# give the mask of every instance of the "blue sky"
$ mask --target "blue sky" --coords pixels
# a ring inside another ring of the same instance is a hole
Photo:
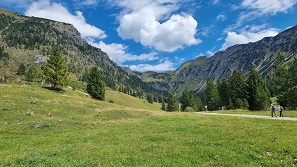
[[[37,0],[1,0],[0,7],[15,11],[21,14],[29,16],[41,17],[73,24],[81,34],[82,38],[94,47],[100,48],[108,54],[111,60],[122,66],[129,66],[132,70],[141,71],[153,71],[160,72],[170,70],[174,70],[181,66],[184,62],[195,59],[200,56],[205,56],[209,57],[218,52],[236,44],[241,44],[258,41],[264,37],[277,35],[280,32],[297,24],[297,0],[181,0]]]

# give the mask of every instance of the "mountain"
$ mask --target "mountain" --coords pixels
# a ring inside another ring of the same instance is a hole
[[[67,63],[70,71],[73,75],[72,78],[77,79],[84,79],[88,71],[89,67],[97,65],[103,73],[103,79],[107,86],[115,90],[124,89],[129,93],[136,93],[141,94],[155,91],[145,83],[136,75],[131,75],[111,61],[106,53],[97,48],[93,47],[86,42],[82,40],[81,35],[73,25],[41,18],[21,16],[17,13],[3,9],[0,9],[0,51],[4,56],[0,56],[0,81],[9,83],[14,82],[18,82],[18,77],[16,74],[18,66],[22,63],[28,68],[33,67],[37,73],[41,74],[40,64],[36,61],[36,57],[50,51],[52,48],[56,47],[60,49],[67,59]]]
[[[161,78],[168,73],[152,73],[144,76],[139,75],[154,87],[158,89],[163,89],[164,82],[169,87],[175,90],[178,95],[180,96],[186,86],[190,90],[194,90],[195,94],[200,94],[204,90],[206,81],[209,76],[213,77],[215,81],[219,80],[225,77],[234,70],[239,70],[245,73],[253,66],[264,76],[270,71],[274,61],[276,52],[279,50],[287,55],[286,61],[290,62],[295,55],[296,58],[297,44],[297,26],[288,29],[274,37],[266,37],[259,41],[251,43],[232,46],[223,51],[218,52],[209,58],[202,56],[194,60],[186,62],[174,72],[170,73],[170,77],[162,81],[162,84],[156,85],[155,79]]]

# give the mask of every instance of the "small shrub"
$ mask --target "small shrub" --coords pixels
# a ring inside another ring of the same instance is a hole
[[[186,107],[185,110],[185,112],[193,112],[194,111],[192,107]]]
[[[109,103],[114,103],[114,100],[109,100]]]

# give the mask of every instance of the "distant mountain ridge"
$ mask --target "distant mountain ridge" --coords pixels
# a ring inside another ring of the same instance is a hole
[[[80,34],[74,26],[70,24],[55,21],[41,18],[23,16],[11,11],[0,8],[0,47],[10,56],[3,58],[0,57],[0,77],[1,81],[10,82],[17,80],[16,71],[19,65],[23,62],[28,68],[33,66],[37,72],[41,72],[38,64],[34,64],[36,55],[39,55],[49,51],[54,47],[56,47],[60,49],[67,59],[68,66],[71,73],[75,74],[77,79],[81,78],[88,72],[88,68],[92,66],[98,66],[103,74],[103,79],[107,86],[115,90],[121,89],[125,89],[127,93],[132,94],[132,93],[137,94],[149,93],[155,91],[145,83],[137,76],[131,75],[111,61],[106,53],[90,45],[82,39]]]
[[[278,50],[287,54],[287,61],[290,61],[293,57],[297,50],[297,26],[288,29],[274,37],[266,37],[259,41],[246,44],[235,45],[226,49],[225,51],[220,51],[215,54],[209,58],[203,56],[191,61],[185,62],[180,68],[173,72],[171,74],[170,78],[164,81],[168,86],[175,90],[180,95],[186,86],[190,90],[194,90],[196,94],[200,93],[204,90],[206,81],[209,76],[213,77],[215,81],[221,79],[225,77],[230,73],[235,70],[239,70],[245,73],[253,66],[263,75],[269,71],[271,66],[274,62],[275,55]],[[160,73],[160,74],[155,73],[145,77],[157,78],[165,74]],[[156,86],[156,82],[149,82],[157,88],[162,89],[162,86]]]

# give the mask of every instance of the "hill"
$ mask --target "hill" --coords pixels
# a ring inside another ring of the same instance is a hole
[[[91,66],[98,66],[103,74],[103,79],[107,87],[116,90],[120,89],[125,91],[130,94],[134,93],[142,96],[148,93],[154,92],[154,90],[136,76],[128,73],[109,59],[108,55],[99,49],[91,46],[87,42],[83,41],[79,32],[72,25],[60,22],[40,18],[23,16],[11,11],[0,9],[0,81],[7,83],[19,82],[20,78],[16,74],[18,68],[22,62],[28,69],[32,67],[36,74],[35,77],[35,81],[40,81],[42,76],[40,67],[42,64],[35,59],[43,56],[53,48],[59,48],[67,59],[67,63],[70,71],[73,74],[72,79],[85,81],[88,71]]]

